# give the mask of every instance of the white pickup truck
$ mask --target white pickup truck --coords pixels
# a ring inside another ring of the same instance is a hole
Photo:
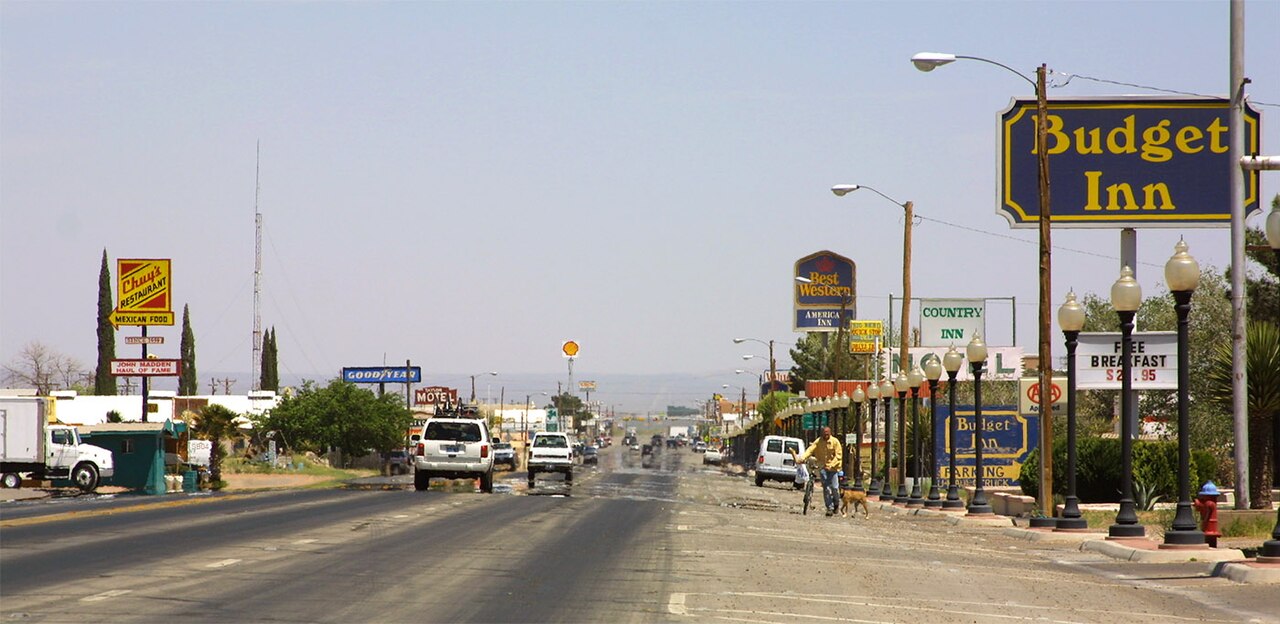
[[[558,432],[536,432],[531,442],[529,453],[526,463],[528,475],[528,484],[530,488],[534,487],[536,473],[561,472],[566,483],[572,483],[574,462],[572,442],[567,434]]]
[[[0,485],[6,488],[20,487],[23,472],[35,479],[70,479],[81,491],[90,492],[96,489],[103,479],[114,477],[114,464],[111,452],[100,447],[82,443],[75,427],[48,423],[46,399],[38,397],[0,397]]]

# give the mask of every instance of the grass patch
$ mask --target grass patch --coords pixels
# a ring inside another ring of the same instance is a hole
[[[1164,532],[1170,529],[1175,515],[1175,510],[1169,509],[1145,511],[1137,512],[1139,523],[1147,527],[1149,536],[1162,536]],[[1086,520],[1090,529],[1106,529],[1115,523],[1117,512],[1108,510],[1082,510],[1082,515]]]
[[[1221,530],[1224,537],[1242,537],[1265,539],[1269,539],[1272,531],[1276,524],[1275,518],[1269,515],[1243,517],[1236,519]]]
[[[368,469],[341,469],[301,459],[302,467],[299,471],[296,467],[282,468],[275,467],[262,462],[251,461],[240,457],[224,459],[222,466],[223,471],[228,473],[249,474],[281,474],[314,476],[326,478],[325,482],[315,484],[308,487],[321,487],[333,484],[331,482],[378,475],[377,471]],[[296,466],[299,460],[295,459],[293,466]]]

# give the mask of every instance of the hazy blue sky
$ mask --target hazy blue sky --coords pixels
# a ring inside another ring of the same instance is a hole
[[[1031,95],[1029,85],[996,67],[964,61],[925,75],[907,61],[917,51],[942,51],[993,58],[1029,74],[1044,61],[1058,84],[1085,76],[1218,96],[1228,89],[1228,2],[1021,2],[165,3],[2,2],[0,11],[0,360],[9,362],[24,344],[37,340],[93,366],[99,257],[171,257],[176,305],[191,305],[201,371],[249,371],[251,350],[255,141],[261,141],[264,284],[262,322],[278,329],[283,374],[330,376],[342,367],[412,360],[433,376],[486,371],[551,374],[564,371],[560,342],[571,337],[583,345],[577,375],[692,372],[713,381],[764,348],[732,345],[734,335],[791,340],[791,266],[797,258],[823,248],[857,261],[861,317],[884,318],[889,293],[901,293],[901,210],[871,193],[835,198],[832,183],[861,183],[916,204],[917,213],[993,234],[922,222],[916,227],[914,290],[919,297],[1018,297],[1018,344],[1034,352],[1037,281],[1035,231],[1013,230],[994,211],[996,115],[1014,95]],[[1105,292],[1118,273],[1118,230],[1055,230],[1054,306],[1068,290]],[[1253,100],[1280,105],[1280,1],[1246,2],[1246,70]],[[1162,265],[1182,233],[1201,262],[1224,267],[1229,257],[1228,230],[1140,230],[1140,281],[1149,294],[1161,289]],[[1075,79],[1050,97],[1153,92]],[[1263,153],[1280,154],[1280,107],[1263,106]],[[990,342],[1009,344],[1008,311],[992,302]],[[170,341],[157,352],[176,358],[180,328],[152,328]],[[1280,189],[1274,176],[1264,179],[1264,198]]]

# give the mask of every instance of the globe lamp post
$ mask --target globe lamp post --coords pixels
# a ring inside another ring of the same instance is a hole
[[[958,419],[956,415],[955,396],[957,375],[963,365],[964,357],[952,345],[942,359],[943,367],[946,371],[948,376],[949,411],[948,424],[949,472],[949,481],[946,499],[943,501],[942,508],[947,511],[965,511],[965,505],[959,494],[959,490],[956,480],[956,451],[957,425]]]
[[[854,420],[855,442],[853,468],[854,466],[854,489],[860,491],[864,490],[864,485],[862,479],[861,454],[862,436],[862,414],[861,410],[862,404],[866,399],[866,394],[860,385],[854,391],[853,395],[849,398],[852,402],[854,409]]]
[[[1141,287],[1134,278],[1132,269],[1126,265],[1121,271],[1121,276],[1111,287],[1111,302],[1120,319],[1121,327],[1121,431],[1122,473],[1120,508],[1114,524],[1109,527],[1108,537],[1112,539],[1141,538],[1145,536],[1145,529],[1139,522],[1133,495],[1132,457],[1133,451],[1133,415],[1136,408],[1132,399],[1132,362],[1134,317],[1141,302]]]
[[[874,379],[867,385],[865,396],[868,402],[868,409],[871,434],[871,447],[870,468],[871,480],[867,492],[869,496],[879,497],[881,490],[879,476],[877,472],[877,447],[876,404],[879,397],[879,387]]]
[[[898,455],[898,465],[899,471],[897,489],[894,498],[894,505],[906,506],[909,496],[906,488],[905,479],[907,459],[905,440],[905,398],[910,388],[910,382],[908,377],[904,372],[900,372],[894,380],[894,385],[898,399],[898,424],[899,428],[898,437],[899,444]]]
[[[893,500],[894,494],[890,477],[893,452],[893,416],[891,412],[891,404],[895,391],[895,386],[886,378],[879,385],[883,416],[886,424],[884,463],[884,475],[882,487],[881,500]]]
[[[919,407],[919,395],[925,376],[918,363],[908,375],[908,381],[911,388],[912,400],[912,449],[914,454],[913,483],[910,496],[908,500],[908,508],[920,508],[924,506],[924,501],[922,491],[922,450],[920,444]]]
[[[936,415],[937,389],[943,368],[940,358],[935,355],[927,357],[923,368],[929,387],[930,409],[929,428],[933,442],[930,445],[929,460],[930,486],[925,506],[926,508],[941,509],[942,503],[938,483],[937,465],[935,452],[937,441],[932,438],[936,433]]]
[[[1055,531],[1079,531],[1087,529],[1087,522],[1083,517],[1078,505],[1077,489],[1077,441],[1076,392],[1077,376],[1075,356],[1079,334],[1085,324],[1085,312],[1072,291],[1067,294],[1066,301],[1059,309],[1058,314],[1059,325],[1064,332],[1067,354],[1067,490],[1062,514],[1057,523]],[[1043,495],[1052,496],[1051,492]]]
[[[1165,279],[1174,299],[1177,319],[1177,363],[1178,369],[1177,388],[1178,434],[1178,500],[1175,517],[1170,530],[1166,532],[1161,548],[1180,549],[1192,548],[1197,549],[1208,548],[1204,533],[1199,530],[1194,516],[1191,495],[1190,470],[1189,411],[1189,317],[1192,296],[1199,282],[1200,270],[1198,263],[1188,252],[1188,246],[1184,240],[1179,240],[1175,245],[1175,253],[1165,264]]]
[[[967,516],[993,516],[993,509],[987,500],[983,484],[984,480],[983,450],[984,444],[984,424],[982,414],[981,379],[985,362],[988,354],[986,345],[976,333],[966,348],[966,353],[974,379],[974,436],[973,440],[975,449],[975,490],[969,505]]]

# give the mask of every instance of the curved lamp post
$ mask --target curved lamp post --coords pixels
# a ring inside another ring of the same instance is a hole
[[[973,496],[968,507],[968,515],[993,516],[993,510],[986,497],[983,485],[984,477],[983,458],[984,436],[984,424],[982,414],[981,377],[987,356],[987,348],[980,336],[975,333],[965,350],[974,378],[974,432],[975,462],[975,488]]]
[[[1189,316],[1192,296],[1199,282],[1200,270],[1198,263],[1188,252],[1188,246],[1183,239],[1175,243],[1175,253],[1165,264],[1165,278],[1174,300],[1177,319],[1177,363],[1178,367],[1177,390],[1178,425],[1178,500],[1175,517],[1170,530],[1166,532],[1162,548],[1207,548],[1204,533],[1199,530],[1194,515],[1191,497],[1189,423]]]
[[[486,373],[480,373],[474,374],[469,376],[471,380],[471,388],[470,403],[475,404],[475,378],[479,376],[487,375],[496,376],[499,374],[497,371],[491,371]],[[491,395],[489,395],[490,399],[491,401]]]
[[[908,508],[919,508],[925,506],[922,492],[922,479],[923,475],[922,464],[922,450],[920,445],[919,404],[920,392],[925,376],[918,363],[908,374],[908,382],[911,388],[912,400],[912,448],[914,456],[913,484],[908,502]]]
[[[865,394],[868,404],[868,411],[871,434],[871,447],[870,468],[871,480],[867,492],[868,496],[874,496],[878,498],[881,492],[880,480],[877,471],[877,437],[876,414],[876,403],[880,396],[878,384],[873,379],[867,386]]]
[[[1132,269],[1125,265],[1121,271],[1121,276],[1111,287],[1111,302],[1120,319],[1121,329],[1122,386],[1121,391],[1121,440],[1122,462],[1120,507],[1114,524],[1109,527],[1108,534],[1109,538],[1140,538],[1145,536],[1145,528],[1139,522],[1133,497],[1132,453],[1133,449],[1133,420],[1131,416],[1136,408],[1132,399],[1132,336],[1135,314],[1141,303],[1141,287],[1134,278]]]
[[[1059,324],[1064,333],[1067,355],[1067,488],[1062,515],[1058,520],[1055,530],[1064,531],[1078,531],[1087,529],[1087,522],[1083,517],[1078,505],[1077,488],[1077,442],[1076,393],[1077,377],[1075,355],[1078,342],[1078,336],[1084,325],[1086,317],[1085,310],[1077,301],[1073,291],[1067,294],[1065,303],[1059,308],[1058,315]]]
[[[848,399],[852,401],[854,412],[854,428],[855,436],[854,459],[854,490],[864,490],[864,485],[862,479],[861,454],[862,436],[863,427],[862,424],[862,413],[861,408],[867,397],[865,392],[860,385],[854,391],[851,397]]]
[[[896,388],[886,377],[879,385],[880,395],[882,402],[882,411],[886,426],[884,462],[884,475],[880,500],[893,500],[894,496],[890,472],[892,463],[893,449],[893,416],[891,412],[891,402]]]
[[[949,511],[962,511],[966,508],[960,496],[956,480],[956,454],[957,420],[955,402],[956,379],[959,371],[963,365],[964,357],[952,345],[942,359],[942,364],[948,376],[949,410],[948,424],[949,452],[949,481],[946,499],[942,505],[943,509]]]
[[[771,339],[767,341],[755,338],[733,338],[734,344],[740,344],[747,341],[756,342],[767,346],[769,350],[770,372],[769,387],[770,393],[773,391],[776,375],[776,362],[774,356],[774,340]],[[742,359],[750,359],[748,355]]]
[[[894,498],[894,505],[906,506],[909,497],[905,482],[907,459],[905,440],[905,398],[910,388],[910,382],[908,377],[904,372],[900,372],[894,380],[894,385],[898,399],[898,421],[899,428],[898,439],[899,443],[898,456],[899,471],[897,489]]]
[[[943,368],[940,358],[932,355],[926,357],[923,368],[928,383],[930,400],[929,429],[932,442],[929,446],[929,461],[930,487],[924,507],[938,509],[943,506],[938,485],[938,480],[936,456],[936,417],[937,389]]]
[[[1273,207],[1267,218],[1265,226],[1266,237],[1274,253],[1277,274],[1280,274],[1280,207]],[[1257,562],[1268,563],[1280,563],[1280,510],[1278,510],[1276,523],[1271,534],[1272,539],[1264,542],[1257,557]],[[1280,310],[1277,310],[1277,316],[1280,316]]]

